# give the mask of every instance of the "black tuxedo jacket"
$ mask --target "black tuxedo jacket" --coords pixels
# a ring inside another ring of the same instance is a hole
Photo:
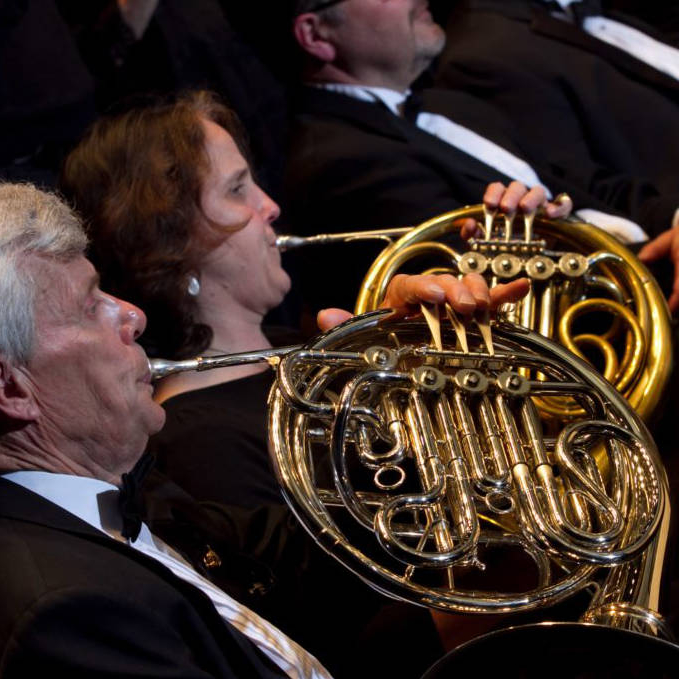
[[[663,189],[675,191],[679,185],[677,166],[679,142],[679,81],[651,67],[625,52],[591,36],[575,25],[552,16],[541,2],[526,0],[464,0],[452,14],[447,26],[448,44],[441,59],[437,82],[440,87],[460,88],[487,101],[510,117],[521,134],[533,139],[545,148],[551,160],[563,167],[576,167],[591,160],[615,171],[648,178]]]
[[[279,678],[284,675],[267,660],[250,641],[229,624],[224,623],[207,596],[194,587],[176,577],[166,567],[103,534],[52,503],[8,481],[0,480],[0,637],[2,649],[0,676],[10,678],[49,676],[80,677],[177,677],[201,679],[210,677]]]
[[[286,180],[285,213],[293,231],[304,235],[417,224],[447,210],[481,201],[486,185],[494,181],[510,182],[509,178],[471,156],[391,113],[385,106],[317,88],[303,88],[297,102]],[[669,227],[679,196],[662,196],[648,183],[606,171],[592,162],[575,173],[539,158],[530,138],[520,136],[507,118],[481,100],[461,91],[425,90],[423,110],[441,114],[491,140],[529,162],[554,194],[567,190],[577,206],[630,215],[653,234]],[[384,245],[360,243],[324,248],[305,248],[293,260],[299,269],[304,297],[313,309],[330,306],[352,307],[361,281],[369,265]]]

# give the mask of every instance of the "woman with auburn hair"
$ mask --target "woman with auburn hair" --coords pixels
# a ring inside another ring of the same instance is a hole
[[[126,293],[145,309],[150,321],[142,341],[150,356],[189,357],[209,348],[214,334],[210,327],[199,320],[199,291],[196,285],[199,264],[203,257],[245,224],[220,214],[213,219],[202,201],[203,182],[222,168],[212,166],[211,152],[240,156],[242,166],[247,168],[244,133],[234,113],[209,92],[195,92],[171,103],[161,103],[99,120],[67,159],[61,177],[61,189],[85,219],[92,240],[90,255],[105,282],[113,289]],[[236,204],[242,197],[242,181],[230,187]],[[266,205],[272,214],[265,219],[273,220],[278,213],[276,205]],[[256,197],[264,199],[266,195],[259,191]]]
[[[163,103],[99,121],[67,159],[62,175],[62,190],[84,218],[91,240],[90,257],[102,276],[102,285],[144,308],[149,322],[141,341],[149,355],[177,359],[202,354],[215,354],[268,348],[270,344],[261,327],[263,316],[281,302],[291,283],[281,264],[272,224],[279,214],[279,208],[254,182],[246,157],[243,133],[234,114],[208,92],[196,92],[171,103]],[[155,395],[167,410],[167,426],[151,444],[160,468],[196,498],[249,507],[280,502],[280,494],[267,458],[265,404],[273,374],[263,365],[249,365],[198,373],[182,373],[162,380]]]

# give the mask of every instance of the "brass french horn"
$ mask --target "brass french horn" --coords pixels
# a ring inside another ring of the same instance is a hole
[[[669,516],[667,481],[652,440],[643,423],[615,389],[582,360],[545,337],[512,323],[465,325],[448,309],[441,310],[455,322],[444,322],[434,344],[423,320],[394,321],[383,310],[359,316],[304,346],[222,357],[212,356],[180,362],[151,361],[154,377],[184,370],[201,370],[264,360],[278,371],[269,399],[269,437],[274,467],[289,505],[320,545],[362,578],[387,595],[448,611],[490,613],[529,610],[553,604],[585,588],[596,592],[584,619],[662,636],[668,633],[658,610],[659,578]],[[569,395],[581,410],[557,431],[544,434],[536,400]],[[493,583],[499,572],[507,583],[502,592]]]
[[[526,275],[532,282],[532,290],[510,315],[510,319],[557,341],[582,358],[593,356],[602,373],[627,399],[644,420],[648,419],[658,406],[671,371],[671,335],[667,306],[657,282],[643,264],[618,240],[595,226],[572,219],[551,220],[539,215],[519,220],[511,216],[491,213],[480,205],[460,209],[436,217],[410,230],[393,230],[399,238],[387,245],[366,274],[356,302],[355,312],[359,314],[379,307],[389,281],[403,266],[417,258],[437,259],[432,271],[459,275],[474,272],[483,274],[490,285]],[[465,218],[476,219],[484,236],[470,241],[466,252],[460,252],[444,240],[459,231],[458,221]],[[567,417],[570,410],[567,403],[547,399],[540,407],[558,417]],[[584,325],[602,328],[601,315],[609,318],[599,334]]]

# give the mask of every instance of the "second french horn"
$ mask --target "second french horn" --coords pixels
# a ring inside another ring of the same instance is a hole
[[[408,231],[394,231],[398,239],[386,246],[367,273],[358,296],[355,311],[360,313],[377,308],[392,277],[413,260],[426,260],[431,271],[461,275],[472,272],[483,274],[490,285],[527,275],[533,285],[530,293],[509,315],[510,319],[557,341],[582,358],[593,356],[602,373],[627,399],[645,421],[656,410],[671,370],[671,346],[669,316],[661,290],[644,265],[614,237],[592,225],[574,220],[550,220],[540,216],[521,219],[490,213],[481,205],[459,209],[436,217]],[[475,218],[484,235],[470,241],[466,251],[460,251],[445,241],[459,231],[459,219]],[[558,401],[546,401],[541,407],[558,417],[568,417],[570,405]]]

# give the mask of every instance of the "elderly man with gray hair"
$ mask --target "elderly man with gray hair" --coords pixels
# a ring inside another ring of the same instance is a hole
[[[27,185],[0,184],[0,385],[0,594],[3,604],[0,614],[0,677],[32,677],[47,674],[74,677],[159,677],[324,678],[330,675],[316,659],[279,630],[213,585],[142,523],[132,533],[124,523],[120,494],[151,435],[162,427],[165,412],[153,401],[148,360],[136,340],[146,326],[143,311],[100,290],[96,271],[83,255],[87,242],[78,218],[56,197]],[[416,300],[457,303],[445,286],[432,293],[430,276],[404,279],[387,295],[391,306],[404,307]],[[480,278],[467,284],[477,305],[509,300],[518,290],[490,294]]]
[[[318,662],[281,633],[203,579],[180,557],[143,527],[135,544],[125,538],[118,502],[120,480],[142,454],[149,435],[162,427],[165,412],[153,401],[148,362],[136,339],[145,327],[144,312],[99,290],[97,273],[83,255],[86,239],[78,219],[58,198],[27,185],[0,185],[0,295],[4,301],[0,323],[0,469],[0,542],[3,608],[0,620],[3,677],[37,676],[48,672],[62,676],[328,677]]]

